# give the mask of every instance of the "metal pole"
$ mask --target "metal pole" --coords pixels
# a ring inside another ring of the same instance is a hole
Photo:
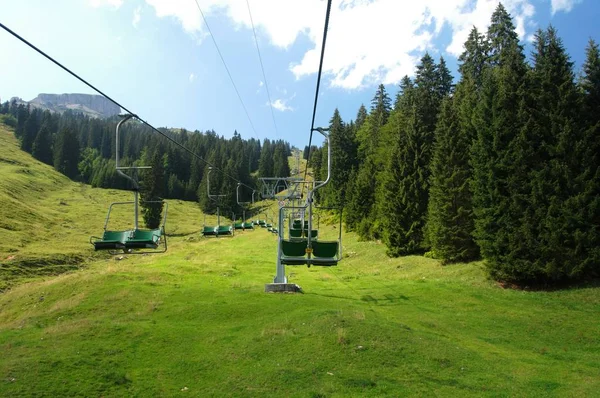
[[[136,231],[138,228],[138,216],[139,198],[139,194],[138,190],[135,190],[134,193],[134,227]]]
[[[212,167],[209,167],[209,170],[207,174],[207,192],[209,199],[211,198],[210,191],[210,174],[212,171]]]
[[[135,190],[138,190],[139,188],[137,181],[133,178],[126,174],[120,169],[119,162],[120,159],[119,154],[119,135],[120,137],[119,130],[121,125],[128,120],[136,115],[129,114],[124,116],[122,120],[117,124],[116,129],[116,142],[115,155],[116,153],[115,164],[117,173],[123,177],[124,177],[132,182]]]
[[[287,283],[287,279],[285,275],[285,265],[281,263],[282,246],[283,234],[283,228],[280,227],[283,223],[283,206],[279,210],[279,224],[280,228],[278,230],[277,260],[276,275],[273,282],[276,283]]]

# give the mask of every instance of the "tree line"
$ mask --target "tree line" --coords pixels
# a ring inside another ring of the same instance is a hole
[[[330,121],[333,166],[331,183],[320,193],[320,200],[327,205],[343,205],[347,230],[357,232],[362,239],[384,241],[389,256],[425,254],[441,259],[443,263],[464,262],[483,258],[490,274],[495,279],[509,282],[552,284],[600,276],[600,58],[598,45],[592,40],[587,46],[585,63],[578,77],[556,29],[549,27],[536,33],[531,58],[528,62],[509,13],[500,3],[492,16],[490,26],[485,34],[472,29],[459,59],[459,78],[456,85],[442,57],[437,63],[428,53],[422,57],[413,78],[403,77],[394,103],[382,84],[378,87],[369,111],[361,105],[355,120],[345,123],[336,109]],[[304,148],[317,178],[324,179],[327,148]]]
[[[131,183],[116,173],[115,160],[115,128],[120,118],[103,119],[91,118],[77,112],[51,113],[12,100],[0,105],[0,114],[4,123],[13,127],[22,149],[72,179],[100,188],[132,189]],[[211,194],[227,195],[218,205],[226,212],[239,212],[236,199],[236,180],[251,187],[260,187],[256,177],[288,177],[290,173],[288,158],[292,149],[289,143],[282,140],[272,140],[242,139],[236,130],[232,138],[227,139],[211,130],[204,132],[161,128],[160,130],[215,167],[210,176]],[[152,166],[151,170],[142,172],[136,177],[140,180],[142,197],[148,200],[167,198],[198,201],[203,211],[209,213],[215,212],[217,203],[208,199],[206,186],[209,167],[205,162],[180,148],[138,121],[132,120],[122,125],[120,132],[120,163],[124,166]],[[252,201],[252,191],[245,186],[240,191],[240,201]],[[144,212],[157,212],[151,209]]]

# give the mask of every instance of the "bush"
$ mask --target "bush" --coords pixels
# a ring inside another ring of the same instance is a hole
[[[9,114],[4,114],[6,115],[0,115],[0,123],[2,123],[10,127],[15,128],[16,128],[17,124],[17,119],[13,116]]]

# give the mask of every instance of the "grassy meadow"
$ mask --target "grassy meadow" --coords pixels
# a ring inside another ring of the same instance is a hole
[[[303,294],[265,294],[263,284],[271,282],[275,273],[276,237],[263,229],[238,233],[232,238],[200,238],[203,216],[196,203],[169,201],[169,250],[166,254],[113,256],[94,252],[87,239],[101,233],[109,203],[130,199],[131,193],[93,188],[72,182],[20,151],[12,133],[0,126],[0,290],[0,396],[249,396],[323,397],[382,396],[597,396],[600,389],[600,289],[590,285],[554,291],[507,290],[486,278],[482,263],[442,266],[435,260],[421,257],[387,258],[384,246],[375,242],[359,242],[354,234],[344,235],[344,260],[336,267],[287,267],[288,280],[303,287]],[[132,216],[124,211],[114,219],[126,226]],[[334,226],[322,226],[320,232],[332,237],[338,233]]]

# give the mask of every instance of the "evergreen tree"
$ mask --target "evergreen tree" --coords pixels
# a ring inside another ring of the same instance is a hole
[[[441,101],[451,88],[449,74],[446,67],[439,68],[429,54],[425,54],[417,68],[414,87],[406,91],[407,98],[405,102],[401,97],[396,101],[399,114],[396,128],[401,132],[393,144],[393,148],[382,177],[383,185],[379,188],[382,205],[379,216],[383,229],[383,239],[386,244],[388,256],[396,256],[422,252],[425,248],[424,229],[428,204],[429,190],[430,163],[436,122]],[[410,82],[405,81],[406,88],[410,87]]]
[[[440,61],[437,67],[437,75],[438,79],[437,96],[441,99],[451,94],[453,90],[453,78],[447,66],[443,57],[440,57]]]
[[[356,125],[356,129],[360,129],[364,123],[368,115],[368,113],[364,104],[361,104],[361,105],[357,113],[355,125]]]
[[[377,127],[381,127],[386,123],[391,111],[391,101],[387,93],[384,85],[380,84],[378,88],[374,97],[371,102],[372,105],[371,112],[374,122]]]
[[[37,110],[34,109],[29,115],[27,119],[24,124],[24,127],[22,131],[21,144],[21,149],[26,152],[31,153],[34,141],[35,141],[38,131],[39,131],[38,114]]]
[[[579,156],[581,168],[576,179],[576,183],[579,188],[576,198],[569,203],[569,207],[580,210],[578,220],[583,224],[576,235],[579,247],[579,253],[586,253],[587,259],[581,265],[584,275],[595,277],[600,276],[600,194],[600,131],[600,53],[597,44],[591,40],[586,50],[586,58],[583,68],[583,77],[580,84],[583,92],[582,119],[584,123],[582,128],[583,136],[577,152]]]
[[[290,172],[289,161],[286,152],[285,146],[280,143],[275,146],[273,154],[273,158],[274,176],[279,177],[290,177]]]
[[[51,165],[53,160],[52,145],[52,138],[50,130],[47,124],[43,124],[36,136],[36,137],[32,145],[32,155],[37,159],[44,163]]]
[[[492,66],[509,63],[514,59],[514,52],[522,53],[522,46],[520,46],[518,37],[511,16],[500,2],[491,17],[491,23],[487,32],[487,38],[489,54],[489,61]]]
[[[473,260],[478,256],[479,249],[473,238],[474,228],[473,200],[470,184],[472,176],[472,169],[470,163],[470,150],[477,132],[473,125],[473,111],[477,106],[482,75],[487,59],[487,46],[483,36],[474,27],[465,44],[465,50],[459,58],[459,70],[463,77],[452,100],[448,99],[443,104],[437,126],[431,167],[430,192],[427,220],[427,240],[434,254],[445,263]]]
[[[274,177],[274,169],[273,154],[274,150],[271,143],[269,139],[265,139],[262,147],[259,161],[259,165],[258,172],[260,177]]]
[[[580,85],[584,95],[584,100],[583,114],[588,126],[596,125],[600,118],[600,51],[598,45],[592,40],[590,40],[586,49],[586,59],[583,68],[583,78]]]
[[[73,180],[77,177],[79,169],[78,168],[80,152],[79,142],[75,133],[69,129],[62,129],[59,133],[56,139],[54,150],[54,166],[56,170],[64,174]]]
[[[477,89],[481,88],[482,76],[484,68],[488,62],[488,46],[484,35],[480,34],[476,27],[473,27],[464,46],[465,50],[459,57],[459,71],[462,76],[462,79],[471,79],[476,85]]]
[[[144,222],[147,228],[154,229],[158,228],[161,224],[162,220],[162,214],[164,205],[161,201],[164,194],[164,160],[159,150],[155,150],[151,155],[146,151],[144,156],[142,156],[142,162],[146,165],[151,166],[151,169],[144,170],[142,173],[142,180],[140,185],[141,205]],[[148,203],[151,201],[159,201],[159,203]]]
[[[353,138],[353,132],[349,126],[345,125],[337,108],[335,110],[329,125],[329,140],[331,144],[331,162],[332,166],[331,173],[331,182],[324,188],[326,199],[325,204],[328,206],[340,206],[345,202],[346,190],[351,169],[356,158],[356,149]]]
[[[372,210],[374,206],[375,174],[375,167],[370,159],[366,159],[357,173],[352,185],[352,189],[347,200],[345,215],[347,228],[350,231],[357,231],[360,237],[365,240],[373,238],[371,234],[373,221]]]
[[[509,267],[517,270],[520,266],[520,259],[527,246],[526,239],[535,239],[527,233],[528,224],[524,220],[527,203],[527,174],[528,148],[517,138],[524,125],[524,94],[527,90],[526,77],[528,69],[511,20],[503,6],[499,5],[495,12],[488,32],[493,60],[493,68],[485,69],[480,98],[474,118],[477,134],[472,153],[473,177],[473,198],[475,219],[475,238],[492,276],[501,279],[508,279],[508,275],[502,271]]]
[[[582,137],[577,123],[579,98],[572,70],[572,64],[554,28],[550,27],[545,31],[538,31],[534,45],[534,67],[530,74],[530,82],[527,92],[526,112],[528,119],[517,141],[525,154],[524,161],[526,177],[520,182],[524,188],[519,190],[525,201],[521,227],[523,238],[518,244],[508,246],[512,264],[506,262],[497,266],[493,271],[501,277],[515,280],[544,282],[580,278],[590,272],[592,264],[587,233],[589,224],[585,217],[585,206],[581,199],[581,185],[577,178],[586,166],[581,163],[585,150],[578,145]]]
[[[447,263],[474,260],[478,255],[478,248],[473,239],[472,234],[474,229],[472,207],[472,198],[469,185],[471,172],[469,161],[470,150],[472,139],[465,131],[460,128],[460,111],[456,106],[460,97],[474,91],[474,87],[461,85],[455,99],[446,98],[443,103],[436,131],[436,136],[431,165],[431,175],[427,223],[428,241],[436,257]],[[468,92],[462,95],[462,90]]]

